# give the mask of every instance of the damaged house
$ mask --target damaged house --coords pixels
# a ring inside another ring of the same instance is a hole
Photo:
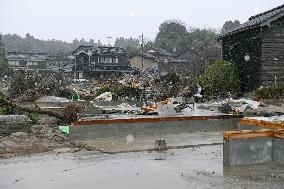
[[[242,87],[243,91],[249,91],[261,85],[284,84],[284,5],[251,17],[250,16],[249,20],[240,26],[219,36],[218,39],[222,44],[222,57],[223,59],[237,64],[242,81]]]
[[[213,47],[206,47],[195,49],[193,48],[182,54],[174,58],[168,65],[168,66],[164,67],[164,71],[168,72],[170,70],[174,70],[179,73],[189,73],[193,76],[198,76],[203,73],[206,68],[210,64],[215,62],[221,59],[221,49],[218,45]]]
[[[47,61],[48,54],[46,53],[32,53],[14,52],[7,52],[5,57],[9,65],[12,69],[16,71],[19,70],[33,71],[38,70],[47,70],[48,65],[47,64],[46,59]]]
[[[130,65],[129,61],[127,57],[127,52],[123,48],[117,47],[101,46],[97,47],[91,46],[84,46],[80,45],[77,49],[73,51],[72,55],[74,56],[74,63],[75,63],[74,67],[76,75],[76,78],[88,78],[88,79],[92,78],[101,79],[105,78],[114,77],[125,73],[129,73],[134,72]]]
[[[172,61],[175,56],[175,55],[163,49],[159,48],[154,48],[142,53],[143,52],[138,52],[133,54],[130,61],[133,68],[137,68],[138,70],[149,71],[160,71],[160,72],[164,70],[163,68],[168,66],[168,63]]]
[[[143,71],[148,70],[155,67],[157,65],[155,60],[155,56],[154,56],[147,52],[138,52],[140,53],[135,53],[135,54],[131,56],[130,61],[131,67],[136,68]]]

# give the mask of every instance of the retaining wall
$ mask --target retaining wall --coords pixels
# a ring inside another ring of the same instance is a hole
[[[284,164],[284,130],[243,130],[241,131],[230,131],[224,132],[223,155],[223,164],[226,166],[254,165],[258,164],[274,162],[281,164]]]
[[[8,135],[15,132],[29,132],[31,129],[31,125],[32,125],[30,120],[27,116],[23,115],[0,115],[0,135]]]
[[[113,119],[91,120],[83,120],[76,122],[70,127],[70,131],[69,135],[70,139],[75,140],[92,140],[101,138],[116,137],[125,137],[130,134],[134,136],[145,135],[154,135],[171,134],[175,134],[193,132],[214,132],[219,131],[221,132],[229,130],[237,130],[240,116],[235,116],[221,115],[219,116],[186,116],[164,117],[140,118]]]

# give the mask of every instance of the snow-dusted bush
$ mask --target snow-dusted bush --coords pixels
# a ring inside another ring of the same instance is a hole
[[[254,93],[254,97],[258,99],[269,99],[282,98],[280,97],[284,96],[284,85],[280,86],[269,86],[261,87],[255,90]]]
[[[236,65],[230,62],[226,61],[219,61],[209,66],[205,71],[205,73],[198,78],[198,82],[204,89],[205,95],[208,97],[222,97],[226,96],[231,95],[235,96],[240,94],[241,90],[241,82]]]

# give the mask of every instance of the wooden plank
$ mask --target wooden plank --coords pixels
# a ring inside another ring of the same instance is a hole
[[[240,130],[242,131],[232,132],[228,131],[224,132],[223,137],[223,139],[227,141],[231,140],[246,139],[264,138],[272,138],[272,137],[284,139],[284,131],[282,130],[255,130],[251,131],[245,130]]]
[[[224,132],[223,137],[223,139],[229,141],[229,140],[246,139],[264,138],[269,138],[274,137],[274,131],[270,130],[240,130],[242,131],[237,131],[233,132],[229,131]]]
[[[273,129],[284,129],[284,122],[272,122],[259,120],[243,118],[243,119],[240,120],[240,124],[243,125],[248,125],[252,126],[263,127]]]

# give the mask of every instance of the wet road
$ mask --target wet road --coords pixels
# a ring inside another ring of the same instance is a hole
[[[9,189],[18,188],[25,189],[65,188],[72,189],[94,188],[105,189],[119,188],[126,189],[143,189],[147,188],[151,189],[160,188],[166,189],[201,188],[283,188],[284,184],[284,171],[283,167],[277,167],[273,165],[267,165],[224,169],[222,163],[222,145],[207,146],[178,150],[169,150],[164,153],[153,152],[151,153],[145,152],[108,155],[92,152],[81,152],[73,154],[51,155],[47,155],[27,157],[21,157],[5,160],[0,160],[0,189]]]

